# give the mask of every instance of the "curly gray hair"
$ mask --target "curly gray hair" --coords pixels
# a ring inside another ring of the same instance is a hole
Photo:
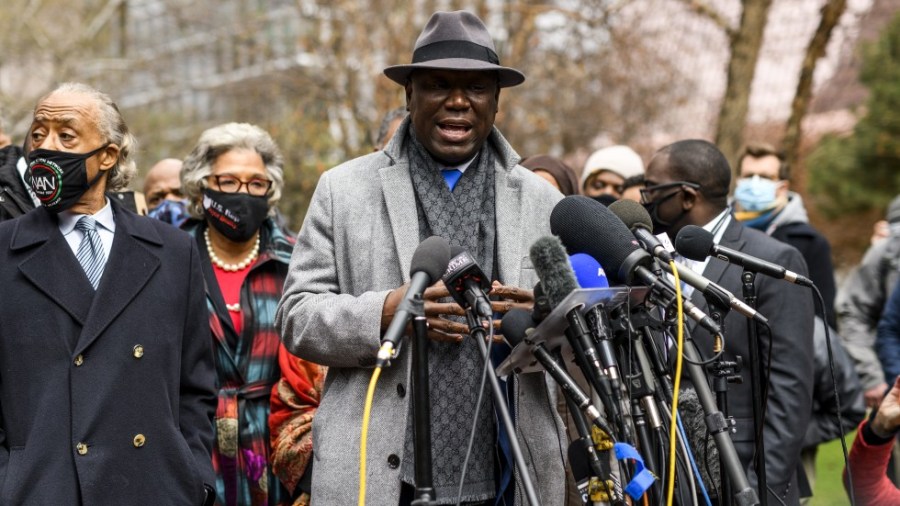
[[[283,173],[283,157],[273,138],[260,127],[246,123],[227,123],[208,129],[201,134],[197,144],[185,159],[181,173],[182,192],[190,202],[189,211],[194,218],[202,218],[203,212],[201,201],[203,191],[207,186],[207,177],[211,174],[213,165],[218,157],[229,151],[237,149],[248,149],[257,152],[262,158],[268,176],[273,182],[271,194],[268,199],[269,215],[275,216],[275,206],[281,197],[284,184]]]
[[[49,97],[57,93],[71,93],[84,95],[94,100],[97,105],[99,114],[97,127],[107,143],[115,144],[119,149],[117,164],[110,171],[107,181],[106,191],[120,191],[125,189],[138,171],[133,156],[137,148],[137,140],[130,132],[119,109],[110,96],[86,84],[74,82],[68,82],[62,84],[54,90],[43,96],[38,102],[39,104]]]

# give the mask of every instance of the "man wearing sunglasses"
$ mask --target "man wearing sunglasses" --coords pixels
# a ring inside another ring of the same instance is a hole
[[[800,463],[800,452],[812,408],[813,374],[813,299],[808,289],[758,274],[755,284],[759,312],[768,318],[772,331],[771,337],[760,327],[760,355],[763,366],[771,358],[770,377],[764,422],[765,462],[769,504],[799,505],[797,473]],[[805,275],[807,270],[801,255],[796,249],[755,230],[745,227],[731,216],[727,201],[732,170],[723,154],[711,143],[701,140],[685,140],[666,146],[656,153],[648,166],[642,200],[653,220],[655,233],[666,233],[672,241],[685,225],[695,225],[708,229],[718,244],[764,259]],[[740,355],[745,365],[740,372],[743,382],[729,384],[727,413],[736,420],[735,431],[731,434],[741,462],[747,471],[752,486],[758,486],[753,461],[755,442],[750,376],[751,366],[762,372],[766,368],[750,362],[748,320],[740,314],[730,313],[724,318],[725,344],[723,360],[734,361]],[[742,294],[742,268],[712,257],[703,262],[687,262],[691,268],[736,295]],[[712,356],[713,338],[705,329],[687,325],[705,360]],[[694,304],[707,313],[711,312],[701,293],[695,291],[688,295]]]

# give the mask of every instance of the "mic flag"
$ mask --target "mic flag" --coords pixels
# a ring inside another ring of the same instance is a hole
[[[442,278],[452,297],[457,304],[464,308],[472,307],[477,315],[484,318],[492,318],[492,310],[486,294],[491,288],[491,281],[482,271],[472,256],[462,248],[454,246],[451,250],[452,257],[449,262]]]

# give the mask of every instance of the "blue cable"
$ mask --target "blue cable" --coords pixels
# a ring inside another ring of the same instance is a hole
[[[695,474],[696,480],[699,486],[703,496],[706,502],[707,506],[712,506],[712,504],[706,488],[690,447],[690,443],[685,433],[681,420],[680,413],[676,413],[676,419],[677,425],[685,444],[684,444],[687,455]]]

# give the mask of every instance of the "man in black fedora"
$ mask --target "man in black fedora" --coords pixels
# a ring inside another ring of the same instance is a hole
[[[383,334],[405,292],[412,254],[421,240],[435,234],[468,251],[494,282],[491,293],[496,313],[531,305],[535,274],[527,260],[528,248],[537,238],[549,234],[549,214],[561,195],[537,176],[517,164],[520,158],[494,126],[501,88],[521,84],[525,77],[517,70],[501,66],[488,31],[476,16],[467,12],[438,12],[432,16],[416,43],[411,64],[387,67],[385,75],[405,88],[409,116],[384,150],[352,160],[322,174],[299,236],[276,320],[287,348],[300,357],[329,367],[324,392],[313,425],[312,504],[347,504],[357,500],[359,438],[365,393]],[[430,338],[431,418],[434,485],[439,505],[455,503],[469,435],[475,422],[475,439],[460,497],[464,504],[524,504],[520,475],[529,473],[544,505],[562,504],[564,495],[563,430],[554,409],[555,395],[542,372],[506,378],[507,400],[516,422],[516,435],[509,435],[498,425],[489,389],[477,417],[474,411],[484,361],[462,318],[463,310],[447,298],[447,291],[440,282],[425,292]],[[410,351],[405,348],[378,381],[368,434],[367,503],[380,505],[409,504],[415,488],[410,393]],[[528,469],[513,469],[508,437],[518,437]],[[510,351],[500,342],[493,346],[496,361]]]

